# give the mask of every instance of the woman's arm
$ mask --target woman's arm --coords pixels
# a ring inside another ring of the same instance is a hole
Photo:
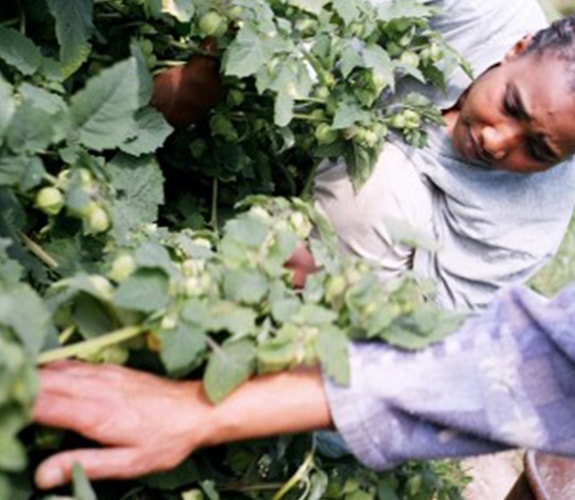
[[[193,451],[202,447],[227,442],[331,427],[331,420],[319,369],[303,369],[260,377],[245,383],[216,407],[206,399],[200,383],[172,381],[122,367],[102,365],[96,366],[75,362],[62,362],[48,366],[40,371],[40,390],[34,410],[34,418],[37,423],[72,430],[102,444],[102,448],[65,451],[50,457],[40,465],[36,473],[36,483],[41,488],[50,488],[70,481],[72,464],[79,462],[90,479],[129,478],[173,468]]]

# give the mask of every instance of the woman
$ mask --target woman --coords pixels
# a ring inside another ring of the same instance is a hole
[[[468,321],[461,330],[442,343],[419,353],[405,353],[380,344],[355,344],[351,350],[351,386],[339,387],[314,368],[261,377],[248,381],[216,408],[206,401],[199,382],[173,382],[120,367],[90,366],[72,362],[56,364],[42,370],[40,391],[33,416],[38,423],[71,429],[102,443],[106,448],[66,451],[49,458],[37,469],[36,482],[44,489],[69,481],[72,463],[80,462],[90,478],[128,478],[173,467],[195,449],[223,442],[290,432],[336,427],[354,454],[367,465],[377,469],[390,467],[405,459],[485,453],[512,446],[525,446],[575,455],[575,393],[572,382],[575,376],[575,342],[570,334],[575,323],[575,288],[568,289],[550,303],[526,290],[512,289],[502,292],[483,315]],[[490,218],[472,218],[490,192],[493,205],[506,207],[503,230],[514,230],[514,225],[527,223],[521,213],[529,210],[541,239],[548,238],[540,227],[550,225],[550,239],[556,239],[556,226],[542,213],[549,209],[565,225],[569,210],[549,195],[541,212],[535,200],[551,188],[558,199],[570,178],[570,168],[560,165],[548,170],[552,163],[563,160],[575,151],[575,103],[568,51],[575,51],[573,18],[531,39],[521,39],[500,65],[491,67],[495,61],[484,61],[486,71],[446,111],[446,130],[438,132],[440,155],[454,152],[466,160],[463,166],[451,161],[442,169],[431,164],[423,179],[444,188],[443,220],[438,231],[458,229],[459,245],[471,256],[482,242],[506,255],[505,234],[487,230],[485,243],[470,230],[482,231]],[[447,0],[445,9],[460,7],[460,20],[474,18],[475,8],[485,8],[497,29],[505,30],[509,19],[496,17],[506,9],[495,0],[480,2]],[[470,177],[480,181],[490,174],[485,184],[479,183],[481,196],[471,192],[459,193],[457,183]],[[513,16],[520,20],[524,9],[540,19],[534,3],[508,1]],[[453,212],[464,200],[470,219],[460,228],[454,228]],[[475,28],[490,51],[503,40],[491,40],[482,22]],[[436,260],[438,278],[447,282],[450,270]],[[526,256],[527,265],[516,271],[519,277],[531,269],[532,255]],[[504,170],[546,171],[522,176]],[[527,190],[536,198],[527,205],[521,194]],[[454,149],[440,149],[451,136]],[[507,187],[493,194],[500,182]],[[468,41],[472,55],[476,42]],[[462,274],[462,284],[471,278]],[[499,170],[485,170],[486,164]]]
[[[406,88],[424,93],[442,107],[446,128],[430,127],[428,145],[423,149],[407,147],[400,139],[386,146],[371,177],[357,193],[353,190],[342,162],[326,166],[317,177],[315,194],[317,204],[326,214],[336,229],[342,249],[378,263],[383,281],[409,267],[438,284],[438,303],[447,308],[476,309],[485,306],[499,287],[527,280],[555,251],[563,236],[572,212],[575,193],[575,166],[566,160],[575,149],[575,124],[570,128],[573,97],[561,66],[541,58],[534,59],[517,57],[558,35],[546,35],[533,42],[524,32],[535,32],[546,24],[536,1],[486,1],[446,0],[438,3],[444,13],[431,24],[468,59],[478,79],[472,84],[462,70],[450,76],[446,93],[414,83]],[[395,241],[393,230],[400,226],[408,236],[438,243],[434,249],[417,248]]]

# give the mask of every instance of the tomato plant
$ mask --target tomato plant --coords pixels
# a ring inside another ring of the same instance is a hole
[[[435,309],[424,297],[425,287],[411,275],[382,287],[370,266],[338,255],[328,225],[308,203],[315,168],[323,159],[344,156],[354,183],[364,182],[390,129],[416,145],[425,141],[424,123],[439,123],[441,114],[422,95],[395,95],[397,81],[407,78],[442,86],[443,70],[462,61],[428,25],[434,10],[420,0],[402,0],[376,7],[362,0],[74,0],[24,0],[5,6],[0,14],[0,459],[0,499],[32,496],[29,472],[38,458],[74,441],[75,437],[27,426],[35,389],[35,364],[73,356],[93,363],[118,363],[175,377],[203,377],[206,393],[215,404],[250,376],[319,362],[336,381],[345,384],[348,374],[346,351],[349,339],[378,339],[408,348],[419,348],[455,328],[458,318]],[[365,470],[349,456],[330,452],[329,440],[305,435],[235,445],[197,453],[174,471],[134,482],[96,487],[100,498],[341,498],[404,498],[455,497],[456,489],[441,465],[422,464],[384,475]],[[301,240],[308,242],[318,270],[294,289],[291,269],[284,265]],[[90,486],[76,470],[74,492],[78,499],[94,497]]]

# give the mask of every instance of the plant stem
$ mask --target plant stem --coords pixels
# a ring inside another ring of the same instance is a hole
[[[305,58],[310,64],[313,68],[317,75],[322,85],[329,85],[325,77],[326,70],[323,67],[320,61],[310,52],[308,50],[302,49],[302,53]]]
[[[126,341],[143,333],[145,329],[141,326],[129,326],[98,337],[79,342],[72,345],[43,352],[38,357],[37,364],[41,365],[59,360],[67,359],[84,355],[88,355],[100,349]]]
[[[218,178],[214,178],[212,185],[212,198],[211,211],[210,224],[217,234],[218,228],[218,189],[219,185],[218,182]]]
[[[271,500],[279,500],[283,498],[292,488],[296,486],[298,482],[305,478],[309,471],[313,466],[314,451],[313,449],[309,452],[308,452],[304,461],[295,473],[272,498]]]
[[[39,245],[23,233],[19,232],[19,236],[23,241],[26,247],[41,261],[50,269],[54,269],[58,267],[58,262],[53,258]]]

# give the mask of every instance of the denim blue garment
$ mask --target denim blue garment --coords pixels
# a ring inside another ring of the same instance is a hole
[[[375,469],[390,468],[407,459],[462,456],[493,452],[511,447],[533,448],[560,454],[575,455],[575,286],[571,286],[550,301],[525,288],[510,288],[501,292],[483,314],[470,318],[459,331],[442,342],[422,351],[406,352],[379,343],[355,343],[351,350],[351,382],[349,387],[338,386],[325,376],[325,385],[334,423],[353,454],[362,462]]]

